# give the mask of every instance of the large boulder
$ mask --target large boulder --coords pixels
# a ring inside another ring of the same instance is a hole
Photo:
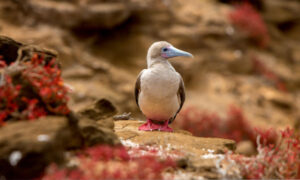
[[[158,148],[162,152],[161,156],[169,155],[174,157],[174,153],[184,155],[178,159],[178,164],[181,169],[180,171],[186,173],[192,173],[192,177],[216,178],[220,178],[220,174],[218,172],[218,168],[217,161],[221,159],[226,151],[231,150],[231,151],[235,150],[235,142],[231,140],[218,138],[204,138],[192,136],[189,132],[177,129],[175,129],[173,133],[155,131],[149,132],[142,131],[138,131],[138,127],[144,122],[133,120],[129,120],[125,121],[115,121],[115,130],[121,141],[125,146],[132,147],[149,148]],[[175,174],[176,177],[176,171]]]
[[[96,114],[98,119],[89,118],[87,115],[81,114],[74,115],[72,113],[66,117],[64,116],[49,116],[31,121],[24,120],[18,121],[10,121],[0,128],[0,175],[10,179],[10,178],[14,178],[18,179],[23,178],[27,179],[28,178],[38,177],[43,171],[45,167],[51,163],[55,163],[60,164],[64,163],[66,151],[99,144],[107,144],[112,145],[121,144],[113,130],[114,125],[112,118],[107,115],[112,112],[105,113],[105,112],[101,110],[101,116]],[[98,108],[94,111],[100,111]],[[99,107],[99,101],[97,104]],[[93,111],[90,108],[89,111]]]
[[[64,160],[64,151],[68,149],[78,148],[82,146],[82,138],[75,124],[70,124],[68,118],[60,116],[50,116],[42,118],[30,122],[26,121],[10,122],[0,129],[0,175],[1,175],[9,179],[13,178],[22,179],[37,177],[49,163],[54,162],[61,164]]]

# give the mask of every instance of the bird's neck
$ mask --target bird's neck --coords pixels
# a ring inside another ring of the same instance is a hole
[[[147,63],[148,69],[151,68],[162,67],[167,68],[174,69],[173,67],[168,60],[161,58],[157,58],[153,59],[147,58]]]

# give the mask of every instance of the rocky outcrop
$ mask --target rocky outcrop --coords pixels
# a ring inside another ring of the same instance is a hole
[[[66,117],[53,116],[49,116],[30,122],[27,121],[11,122],[0,128],[0,174],[9,179],[12,178],[28,178],[37,177],[49,163],[54,162],[61,164],[64,160],[64,151],[68,149],[79,148],[82,146],[82,138],[75,124],[71,125]]]
[[[0,85],[1,97],[4,98],[0,107],[1,114],[0,137],[0,176],[9,179],[25,179],[38,177],[43,171],[45,167],[52,163],[60,164],[64,163],[66,154],[69,150],[80,149],[89,146],[100,144],[106,144],[113,145],[120,144],[118,138],[113,131],[114,124],[112,118],[116,113],[116,108],[111,102],[105,99],[100,99],[93,104],[82,109],[80,113],[75,114],[73,110],[69,110],[65,113],[46,113],[35,116],[26,116],[26,113],[31,114],[39,111],[32,108],[27,112],[22,99],[36,97],[36,101],[40,100],[39,88],[34,89],[32,84],[26,83],[26,79],[22,79],[21,72],[30,69],[24,65],[32,62],[32,58],[40,55],[42,64],[30,68],[35,69],[41,68],[53,59],[57,57],[56,53],[36,46],[19,43],[7,37],[0,36],[0,55],[5,59],[8,66],[5,66],[0,69]],[[13,97],[16,108],[12,111],[7,110],[8,105],[5,103],[11,103],[4,97],[13,98],[5,94],[5,87],[10,87],[13,80],[18,83],[22,83],[22,92],[20,97]],[[51,106],[55,104],[53,100],[49,106],[42,100],[38,107],[44,106],[51,109]],[[5,76],[13,77],[11,81],[4,81],[3,80]],[[60,69],[56,68],[54,72],[60,75]],[[53,88],[55,84],[45,85]],[[44,117],[38,119],[36,118],[44,115]],[[59,94],[58,90],[53,94]],[[41,80],[42,83],[47,80]]]
[[[193,177],[216,178],[220,177],[217,167],[217,163],[218,159],[222,158],[222,154],[229,150],[234,151],[235,149],[235,142],[231,140],[216,138],[204,138],[192,136],[189,132],[177,129],[173,133],[154,131],[150,132],[138,131],[138,127],[144,122],[132,120],[127,120],[125,121],[115,121],[115,132],[119,137],[123,145],[131,147],[157,147],[161,150],[164,150],[163,156],[167,154],[172,151],[173,153],[176,152],[183,155],[178,160],[178,164],[185,173],[192,173]]]
[[[99,144],[106,144],[113,145],[120,144],[120,142],[118,138],[114,132],[113,133],[114,123],[112,117],[112,116],[116,114],[116,109],[111,103],[111,102],[105,99],[100,99],[93,104],[82,110],[79,114],[80,119],[79,124],[79,128],[82,135],[84,139],[84,142],[86,146],[91,146]]]
[[[65,152],[69,150],[81,148],[87,146],[91,146],[99,144],[104,144],[115,145],[120,143],[117,136],[113,133],[113,122],[112,118],[105,118],[97,121],[82,115],[69,115],[68,118],[63,116],[49,116],[31,121],[26,121],[10,122],[0,128],[0,174],[7,178],[31,178],[39,176],[47,165],[51,163],[55,163],[60,164],[64,162],[65,158]],[[102,112],[102,118],[107,115],[103,112]],[[78,122],[77,116],[80,117]]]
[[[37,46],[25,44],[18,42],[14,40],[9,37],[3,36],[1,34],[0,39],[0,55],[3,57],[0,59],[5,61],[7,65],[18,60],[21,61],[30,61],[34,54],[41,55],[42,55],[44,59],[47,63],[53,59],[53,58],[57,58],[57,54],[55,51],[47,49],[42,48]]]
[[[19,17],[26,16],[36,22],[54,25],[59,26],[66,28],[77,29],[103,29],[111,28],[122,23],[128,18],[130,14],[130,10],[128,6],[124,3],[122,1],[118,2],[99,2],[89,3],[82,1],[78,2],[46,0],[47,1],[31,0],[26,0],[22,1],[17,1],[7,2],[6,5],[10,8],[4,8],[5,13],[13,15],[21,24],[22,18]],[[7,16],[11,18],[13,16]]]

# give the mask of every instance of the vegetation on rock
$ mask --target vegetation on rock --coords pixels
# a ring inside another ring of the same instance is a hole
[[[138,157],[134,157],[129,154],[128,153],[126,148],[122,146],[118,147],[114,147],[110,146],[101,145],[89,148],[79,153],[76,158],[78,164],[74,167],[60,169],[55,165],[50,166],[47,171],[45,176],[41,178],[45,180],[58,179],[82,180],[95,179],[139,179],[163,179],[162,172],[167,168],[175,168],[176,166],[175,162],[169,158],[165,159],[161,159],[157,156],[151,155],[142,155]]]
[[[262,47],[268,46],[267,45],[269,41],[269,35],[265,24],[263,20],[260,15],[251,4],[246,1],[240,4],[236,5],[235,9],[231,12],[229,14],[229,18],[232,24],[236,26],[239,29],[244,32],[253,40],[259,45]]]
[[[245,140],[249,140],[256,144],[256,137],[260,134],[264,136],[264,140],[266,144],[275,144],[277,137],[277,133],[272,129],[264,129],[256,127],[251,127],[248,121],[244,115],[241,109],[231,105],[227,113],[227,118],[222,118],[215,113],[211,113],[203,112],[198,109],[194,107],[190,107],[183,109],[181,113],[179,113],[177,120],[174,122],[177,127],[190,131],[193,135],[201,137],[217,137],[221,138],[232,139],[238,142]]]
[[[64,85],[61,76],[61,70],[59,69],[55,59],[53,59],[47,64],[44,62],[43,57],[39,57],[38,55],[34,55],[29,62],[16,62],[7,66],[4,61],[0,61],[1,68],[4,70],[1,76],[0,89],[0,124],[1,124],[10,119],[27,119],[32,120],[47,115],[64,115],[68,114],[70,110],[67,106],[68,96],[67,97],[68,90]]]
[[[266,137],[258,136],[257,148],[258,154],[254,156],[250,157],[246,157],[242,155],[232,154],[227,154],[225,160],[233,160],[239,169],[242,177],[248,179],[300,179],[300,136],[291,129],[287,128],[286,130],[280,132],[280,139],[278,143],[274,144],[269,144],[261,143],[260,141],[264,142],[267,141]]]

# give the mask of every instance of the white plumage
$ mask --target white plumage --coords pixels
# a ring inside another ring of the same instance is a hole
[[[180,100],[178,97],[178,91],[181,78],[180,76],[169,63],[158,63],[149,68],[144,70],[141,75],[141,87],[139,96],[138,100],[140,108],[143,113],[147,118],[158,121],[165,121],[175,116],[180,106]]]
[[[167,42],[162,41],[152,44],[148,51],[147,58],[147,64],[148,68],[143,70],[139,75],[136,84],[135,91],[136,101],[140,109],[147,119],[147,123],[143,125],[138,129],[143,130],[152,130],[173,131],[169,126],[168,128],[168,123],[173,121],[177,114],[180,110],[183,104],[185,99],[184,84],[180,75],[172,66],[167,59],[178,56],[186,56],[193,57],[190,53],[177,49]],[[162,126],[158,125],[154,125],[153,122],[159,122],[157,121],[164,122]]]

